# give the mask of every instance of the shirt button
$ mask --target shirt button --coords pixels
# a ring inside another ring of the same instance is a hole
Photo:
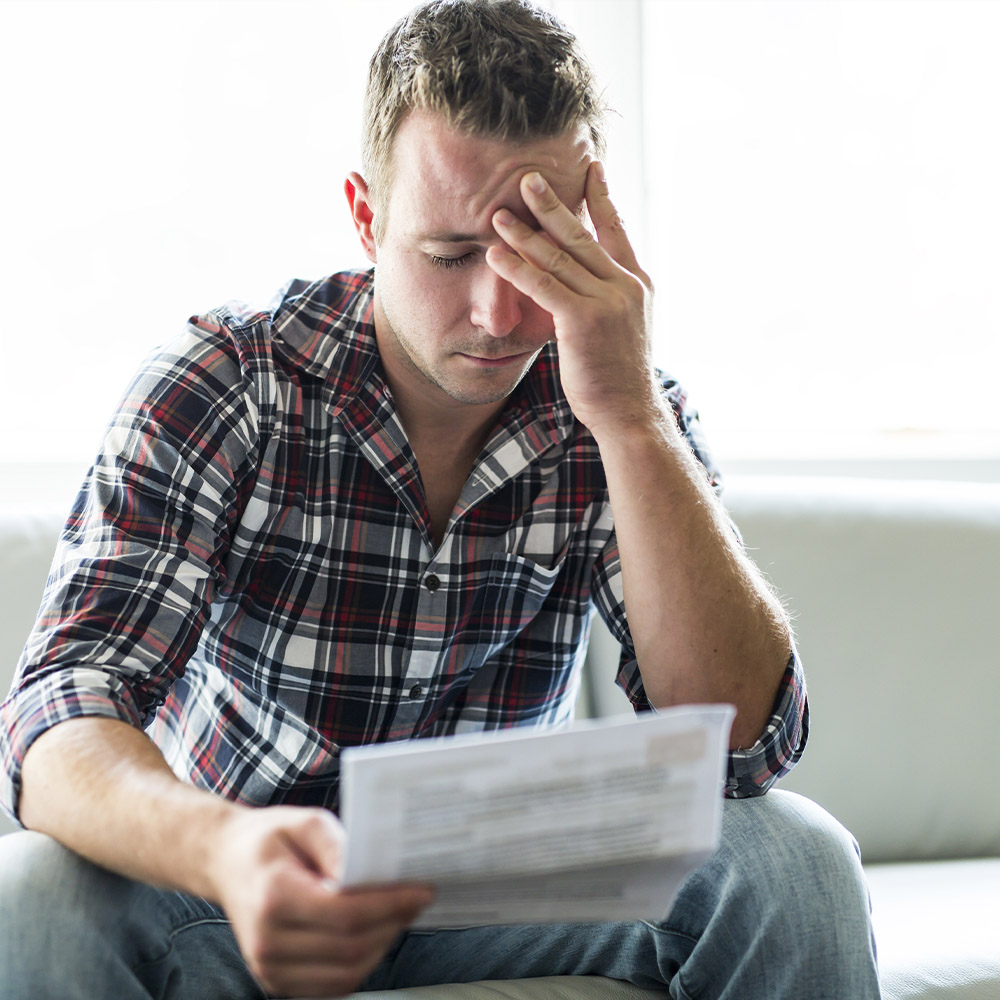
[[[419,698],[422,693],[422,688],[419,683],[413,685],[409,692],[409,697],[414,700]]]
[[[438,576],[434,574],[430,574],[426,578],[424,582],[425,587],[432,593],[438,590],[440,586],[440,580]]]

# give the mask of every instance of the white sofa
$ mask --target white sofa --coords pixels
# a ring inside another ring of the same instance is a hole
[[[995,732],[1000,717],[1000,484],[841,479],[820,476],[789,479],[771,476],[734,478],[725,498],[757,560],[793,609],[811,697],[812,735],[805,759],[783,785],[813,797],[846,824],[859,839],[870,881],[884,996],[890,1000],[993,1000],[1000,998],[1000,795],[994,782]],[[64,510],[36,505],[0,508],[0,685],[5,690],[35,609]],[[383,996],[397,1000],[437,997],[459,1000],[578,1000],[583,997],[636,999],[656,995],[604,979],[556,979],[401,990]],[[586,697],[595,714],[630,711],[609,681],[616,650],[602,631],[592,641]]]

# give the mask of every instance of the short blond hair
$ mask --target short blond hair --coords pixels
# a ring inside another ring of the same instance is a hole
[[[414,9],[389,30],[371,59],[364,103],[362,163],[372,205],[384,209],[392,180],[392,147],[399,125],[411,110],[428,110],[442,115],[449,125],[467,134],[515,142],[558,136],[581,125],[588,127],[597,157],[604,157],[606,108],[593,73],[574,36],[556,17],[525,0],[433,0]],[[375,211],[375,238],[384,234],[385,211]]]

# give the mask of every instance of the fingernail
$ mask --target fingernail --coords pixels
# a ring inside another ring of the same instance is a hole
[[[546,186],[546,182],[540,174],[536,172],[532,172],[526,176],[526,183],[530,190],[537,194],[541,194],[545,192]]]
[[[599,160],[594,162],[595,174],[599,182],[605,182],[606,180],[605,171],[603,163]]]
[[[494,213],[494,220],[498,225],[507,226],[513,225],[515,221],[515,218],[511,212],[505,208],[501,208]]]

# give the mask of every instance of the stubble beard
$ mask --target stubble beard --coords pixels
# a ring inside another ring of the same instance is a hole
[[[433,386],[455,401],[467,405],[486,405],[497,403],[511,395],[527,374],[542,348],[533,346],[523,347],[515,343],[504,343],[502,353],[497,354],[491,338],[482,345],[463,345],[445,356],[440,365],[434,366],[415,350],[408,335],[400,336],[399,328],[386,313],[383,305],[383,314],[391,341],[390,349],[398,362],[417,379]],[[456,367],[464,363],[454,355],[466,354],[478,357],[496,356],[500,357],[530,352],[530,357],[523,365],[509,369],[468,369],[466,376],[454,375],[444,370],[444,362],[454,357]]]

